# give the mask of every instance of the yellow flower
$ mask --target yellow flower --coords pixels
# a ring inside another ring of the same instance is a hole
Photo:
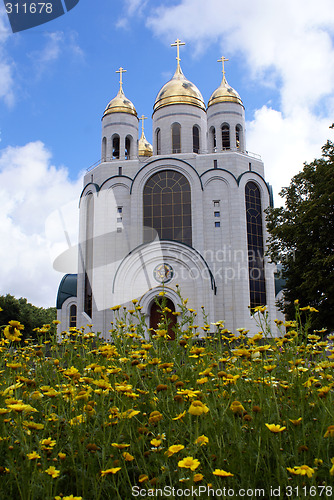
[[[151,440],[150,443],[151,445],[155,447],[159,447],[162,442],[162,440],[160,439],[155,439],[155,438]]]
[[[173,455],[173,454],[177,453],[183,449],[184,449],[184,445],[173,445],[168,448],[168,450],[164,453],[169,457]]]
[[[233,401],[231,404],[230,408],[233,413],[238,414],[242,414],[245,410],[245,409],[242,404],[238,401]]]
[[[27,428],[31,430],[40,430],[44,429],[44,424],[38,423],[32,421],[28,421],[24,420],[22,423],[22,425],[26,428]]]
[[[301,465],[303,466],[296,466],[293,468],[287,468],[287,469],[291,474],[298,475],[306,475],[310,478],[311,478],[315,471],[314,469],[306,465]]]
[[[333,464],[329,472],[331,476],[334,476],[334,458],[331,458],[331,463]]]
[[[117,467],[109,469],[106,470],[102,470],[101,472],[101,476],[103,477],[110,474],[116,474],[120,469],[121,471],[121,467]]]
[[[334,425],[330,425],[327,429],[326,434],[325,432],[324,437],[334,437]]]
[[[301,424],[302,418],[303,417],[299,417],[299,418],[295,420],[291,419],[289,419],[292,424],[296,426],[299,426]]]
[[[213,471],[213,474],[217,476],[223,477],[227,477],[235,475],[229,472],[227,472],[221,469],[215,469],[215,471]]]
[[[126,461],[130,461],[134,460],[134,455],[133,457],[130,453],[126,452],[123,452],[122,457],[123,455],[123,457]]]
[[[200,464],[200,462],[192,457],[185,457],[184,459],[178,462],[178,466],[182,468],[188,468],[192,470],[193,472]]]
[[[147,475],[143,474],[141,474],[138,479],[138,480],[140,483],[145,482],[149,479]]]
[[[60,470],[57,470],[54,466],[50,466],[49,468],[44,471],[49,475],[53,477],[51,478],[57,478],[60,474]]]
[[[272,432],[274,433],[278,433],[282,432],[287,428],[285,427],[281,427],[280,425],[274,424],[269,424],[265,423],[266,427]]]
[[[116,443],[112,443],[112,447],[118,448],[119,449],[123,449],[131,446],[129,445],[131,444],[119,443],[121,444]]]
[[[58,496],[55,497],[55,500],[82,500],[83,497],[74,496],[71,494],[72,495],[62,497]]]
[[[163,419],[163,415],[158,411],[154,411],[150,413],[149,421],[150,425],[152,423],[156,423]]]
[[[66,458],[66,454],[61,452],[60,452],[59,451],[58,456],[61,460],[64,460]]]
[[[203,474],[198,473],[194,475],[193,480],[194,482],[198,482],[202,480],[204,478]]]
[[[201,415],[209,412],[209,408],[199,400],[196,400],[192,402],[190,407],[188,411],[191,415]]]
[[[37,410],[30,405],[29,404],[19,403],[15,403],[13,404],[9,404],[7,405],[9,409],[14,411],[18,413],[23,413],[21,412],[28,413],[35,412],[39,411]]]
[[[176,417],[172,418],[172,420],[178,420],[183,418],[186,414],[186,409],[185,411],[181,413]]]
[[[200,444],[201,446],[206,445],[209,441],[208,437],[204,436],[206,435],[202,435],[200,436],[196,439],[194,443],[196,444]]]
[[[51,437],[44,439],[40,441],[40,443],[42,447],[42,449],[47,450],[49,450],[56,445],[56,441],[51,439]]]
[[[42,457],[36,452],[34,451],[32,452],[27,454],[28,459],[30,460],[34,460]]]

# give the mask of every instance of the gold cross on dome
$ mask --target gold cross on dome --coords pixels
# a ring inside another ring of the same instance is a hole
[[[179,48],[180,46],[184,46],[185,44],[186,43],[182,42],[178,39],[174,42],[176,43],[171,44],[172,47],[176,46],[177,48],[177,56],[176,58],[179,66],[180,59],[179,54]]]
[[[142,132],[144,132],[144,120],[148,118],[143,115],[138,119],[142,121]]]
[[[222,68],[223,78],[225,78],[225,71],[224,64],[227,60],[228,61],[230,60],[228,59],[223,56],[218,60],[216,61],[218,62],[222,62]]]
[[[121,67],[120,66],[119,70],[116,71],[116,73],[120,73],[120,82],[119,80],[120,86],[120,90],[122,90],[122,74],[127,71],[127,70]]]

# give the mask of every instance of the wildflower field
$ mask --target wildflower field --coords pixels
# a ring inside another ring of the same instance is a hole
[[[22,325],[14,320],[1,328],[0,363],[0,500],[81,499],[86,500],[158,497],[198,498],[200,492],[202,498],[332,498],[334,485],[334,445],[333,376],[334,360],[333,337],[324,337],[325,331],[308,333],[308,316],[317,313],[309,307],[301,308],[296,303],[296,321],[284,323],[276,322],[281,332],[280,338],[271,338],[265,307],[256,309],[260,332],[250,339],[246,331],[228,332],[222,322],[200,328],[196,325],[197,316],[180,297],[180,312],[174,341],[167,341],[167,310],[162,300],[160,329],[148,331],[137,302],[133,300],[133,308],[114,307],[115,319],[110,331],[111,340],[106,342],[88,326],[62,333],[61,340],[55,333],[56,324],[47,325],[37,332],[39,340],[22,339]]]

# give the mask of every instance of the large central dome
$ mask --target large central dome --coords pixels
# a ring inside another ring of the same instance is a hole
[[[175,104],[189,104],[205,110],[205,106],[202,95],[196,86],[188,80],[185,77],[179,64],[178,65],[174,75],[161,89],[158,94],[153,108],[154,112],[165,106]]]

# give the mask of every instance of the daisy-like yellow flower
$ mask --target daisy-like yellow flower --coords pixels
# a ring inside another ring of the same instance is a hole
[[[198,473],[194,475],[193,480],[195,483],[203,480],[204,477],[203,474]]]
[[[231,411],[236,414],[243,414],[244,411],[245,413],[245,409],[242,404],[238,401],[233,401],[230,406]]]
[[[133,461],[134,459],[134,455],[133,457],[130,453],[126,452],[123,452],[122,454],[123,458],[127,461]]]
[[[178,466],[181,468],[187,468],[193,471],[200,465],[200,462],[192,457],[185,457],[184,459],[178,462]]]
[[[209,412],[209,409],[205,404],[198,400],[196,400],[192,402],[190,407],[188,411],[191,415],[196,415],[196,416],[204,414]]]
[[[83,497],[79,496],[74,496],[71,494],[72,495],[62,497],[58,496],[55,497],[55,500],[83,500]]]
[[[60,474],[60,470],[57,470],[54,466],[50,466],[49,468],[44,471],[53,478],[57,478]]]
[[[334,457],[332,458],[331,459],[331,463],[333,464],[329,472],[331,476],[334,476]]]
[[[315,471],[314,469],[306,465],[301,465],[303,466],[296,466],[293,468],[287,468],[287,469],[291,474],[296,475],[307,475],[307,477],[311,478]]]
[[[272,432],[274,433],[278,433],[282,432],[287,428],[285,427],[281,427],[280,425],[274,424],[269,424],[265,423],[266,427]]]
[[[184,445],[173,445],[168,448],[168,450],[164,453],[169,457],[185,448]]]
[[[49,450],[53,448],[56,444],[56,443],[57,442],[50,437],[45,439],[44,439],[40,441],[41,446],[43,450]]]
[[[334,437],[334,425],[329,425],[331,426],[328,426],[326,433],[325,432],[324,437]]]
[[[302,418],[302,417],[297,418],[299,419],[289,419],[290,422],[295,426],[299,426],[301,424]]]
[[[150,443],[151,445],[155,447],[159,447],[162,442],[162,440],[160,439],[155,439],[155,438],[151,440]]]
[[[217,476],[224,477],[228,477],[233,476],[235,475],[231,473],[223,470],[221,469],[215,469],[215,471],[213,471],[213,474]]]
[[[207,445],[207,444],[209,441],[208,437],[204,435],[202,435],[198,437],[194,442],[196,444],[200,444],[200,446]]]
[[[31,406],[31,405],[18,402],[18,403],[9,404],[7,405],[9,409],[14,411],[18,413],[23,413],[21,412],[28,413],[35,412],[39,411],[37,410]]]
[[[35,460],[39,458],[41,458],[41,456],[35,451],[32,452],[27,454],[26,456],[27,456],[29,460]]]
[[[106,470],[102,470],[101,473],[101,477],[105,477],[106,475],[115,474],[120,470],[121,470],[121,467],[114,467],[116,468],[111,468]]]
[[[185,410],[176,417],[172,418],[172,420],[179,420],[183,418],[186,414],[186,410]]]
[[[130,444],[120,443],[112,443],[112,447],[120,449],[122,449],[130,447]]]
[[[66,458],[66,454],[62,452],[60,452],[59,451],[58,456],[60,460],[64,460]]]
[[[140,483],[145,482],[149,479],[147,475],[143,474],[141,474],[138,479],[138,480]]]

